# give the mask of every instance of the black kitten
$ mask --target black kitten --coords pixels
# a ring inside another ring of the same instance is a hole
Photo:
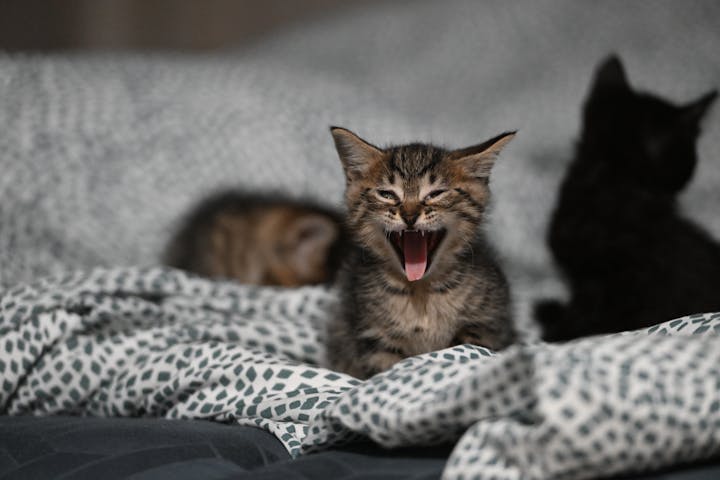
[[[675,197],[690,181],[697,161],[695,144],[700,131],[699,122],[718,94],[714,90],[688,105],[677,106],[650,94],[635,91],[629,86],[620,59],[612,56],[600,66],[584,110],[584,126],[576,156],[565,177],[550,225],[548,243],[556,261],[570,288],[571,298],[568,305],[549,299],[536,305],[536,316],[543,328],[543,339],[550,341],[562,341],[588,335],[638,329],[688,314],[720,310],[720,246],[704,231],[679,214]]]

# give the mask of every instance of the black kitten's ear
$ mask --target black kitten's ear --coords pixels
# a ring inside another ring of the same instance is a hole
[[[698,124],[718,96],[718,90],[714,90],[709,92],[698,99],[683,107],[682,108],[683,113],[682,114],[684,120],[690,124]]]
[[[381,149],[367,142],[349,130],[339,127],[330,127],[331,133],[348,181],[356,180],[363,177],[372,165],[383,158],[383,153]]]
[[[615,55],[612,55],[601,63],[596,72],[593,87],[593,91],[610,88],[615,89],[629,89],[630,87],[624,68],[619,57]]]
[[[512,131],[503,133],[484,142],[483,143],[451,152],[450,157],[453,161],[459,162],[462,167],[472,176],[476,178],[484,179],[488,178],[497,157],[500,152],[507,143],[514,138],[516,132]]]

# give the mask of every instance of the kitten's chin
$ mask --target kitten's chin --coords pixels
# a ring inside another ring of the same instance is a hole
[[[431,267],[434,256],[445,237],[447,233],[445,229],[431,231],[421,230],[407,230],[388,232],[388,240],[397,255],[406,277],[408,281],[412,282],[420,280],[423,278]]]

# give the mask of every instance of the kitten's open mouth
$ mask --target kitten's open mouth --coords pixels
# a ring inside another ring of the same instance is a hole
[[[389,232],[390,243],[394,248],[405,270],[408,281],[416,281],[421,279],[429,268],[434,254],[447,232],[443,229],[434,231],[414,230],[406,230]]]

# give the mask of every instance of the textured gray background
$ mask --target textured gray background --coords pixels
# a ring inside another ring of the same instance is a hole
[[[570,156],[579,126],[579,111],[595,65],[611,51],[622,54],[632,84],[684,102],[720,85],[720,1],[479,1],[419,2],[362,7],[267,39],[244,51],[215,56],[149,55],[0,56],[0,286],[71,268],[105,265],[154,264],[179,215],[203,194],[221,186],[274,187],[339,203],[343,178],[326,128],[332,124],[347,126],[375,143],[427,140],[457,146],[478,142],[504,130],[518,128],[520,133],[501,158],[494,173],[495,208],[489,228],[513,278],[521,318],[526,318],[529,298],[560,291],[544,246],[544,230],[562,172]],[[720,236],[719,154],[720,114],[711,112],[700,145],[701,161],[695,182],[682,200],[688,213]]]

